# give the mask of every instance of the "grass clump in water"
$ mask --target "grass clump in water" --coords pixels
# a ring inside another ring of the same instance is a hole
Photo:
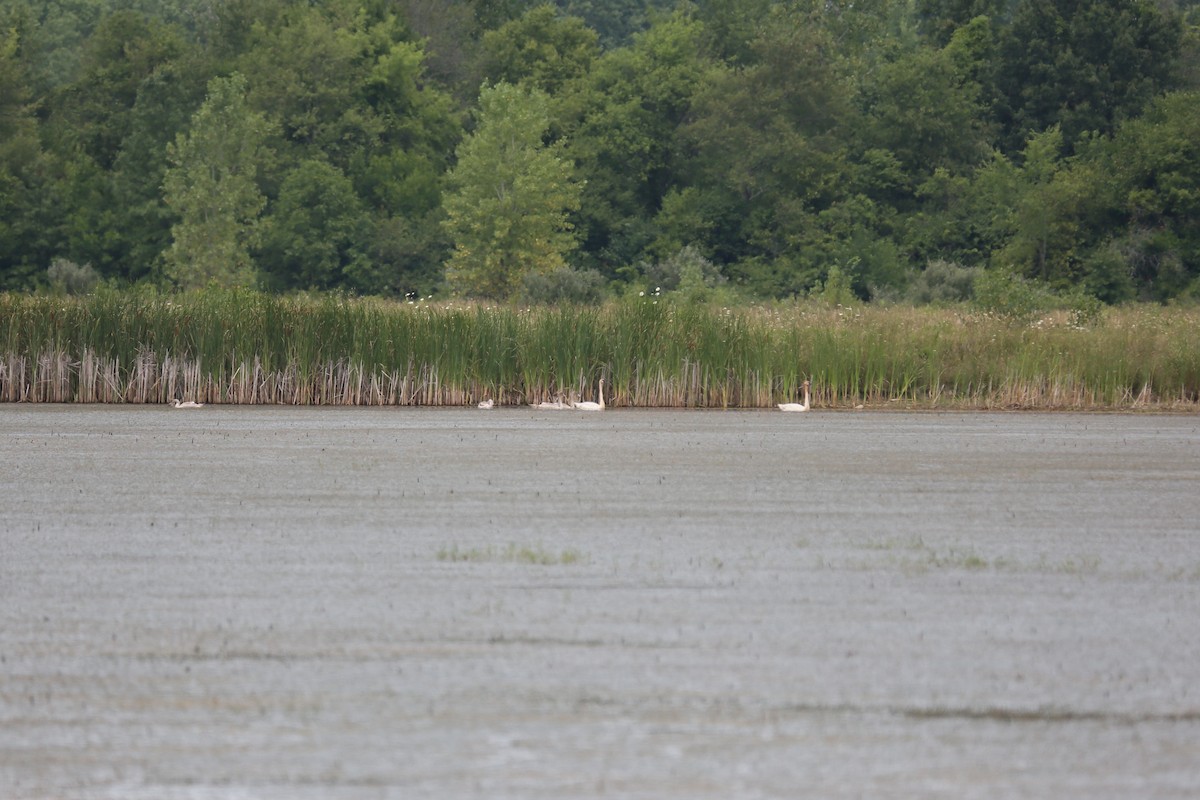
[[[557,552],[546,549],[539,545],[534,546],[510,544],[502,548],[492,546],[467,548],[460,548],[457,544],[440,549],[437,554],[437,560],[448,562],[493,563],[510,563],[545,566],[572,565],[580,563],[586,560],[578,550],[566,549]]]

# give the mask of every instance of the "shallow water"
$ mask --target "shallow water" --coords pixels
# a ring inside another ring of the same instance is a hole
[[[1200,783],[1200,419],[1194,416],[610,411],[593,415],[520,409],[310,409],[208,406],[195,412],[151,407],[0,406],[0,796],[11,798],[383,798],[1196,797]]]

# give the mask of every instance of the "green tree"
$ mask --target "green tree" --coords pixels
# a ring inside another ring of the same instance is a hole
[[[693,103],[684,137],[696,159],[684,170],[696,191],[691,196],[707,210],[690,217],[711,220],[706,231],[678,231],[676,240],[664,245],[697,244],[717,262],[725,265],[727,276],[755,291],[773,295],[795,294],[807,290],[835,255],[830,241],[856,235],[859,226],[873,223],[845,215],[821,216],[850,193],[848,155],[852,144],[847,123],[853,116],[847,62],[838,57],[835,41],[820,10],[774,8],[751,44],[752,63],[726,68],[706,84]],[[677,204],[664,204],[664,210],[686,211]],[[874,206],[868,198],[859,209]]]
[[[566,14],[580,17],[599,35],[601,44],[606,48],[615,48],[628,44],[633,35],[647,28],[654,13],[663,13],[674,4],[668,0],[564,0],[560,0],[559,5]]]
[[[29,285],[37,268],[38,210],[37,196],[40,183],[39,172],[44,159],[38,138],[28,78],[18,57],[19,40],[16,31],[0,31],[0,288],[21,288]]]
[[[427,55],[426,65],[429,78],[458,95],[469,79],[471,53],[476,43],[473,34],[475,27],[474,12],[468,0],[395,0],[398,11],[415,37],[424,42]]]
[[[997,103],[1007,153],[1019,150],[1031,134],[1060,124],[1067,153],[1073,152],[1075,141],[1086,132],[1112,133],[1121,121],[1138,115],[1152,97],[1173,85],[1179,64],[1183,28],[1178,13],[1164,10],[1150,0],[1020,0],[1011,21],[1000,36],[997,75]]]
[[[1014,4],[1012,0],[916,0],[920,29],[936,46],[943,46],[949,42],[957,29],[977,18],[984,17],[998,24],[1006,21],[1010,7]]]
[[[367,292],[412,286],[403,273],[415,268],[423,275],[415,284],[427,285],[420,259],[434,258],[441,265],[437,216],[440,184],[462,132],[462,121],[449,96],[424,75],[425,52],[421,44],[405,39],[412,34],[402,20],[390,14],[391,4],[378,2],[360,11],[358,3],[339,3],[291,4],[270,26],[252,23],[251,49],[234,58],[255,80],[249,96],[250,106],[279,122],[278,162],[261,183],[272,197],[303,162],[325,161],[349,179],[368,223],[356,229],[365,238],[354,245],[355,253],[371,253],[374,262],[368,270],[357,256],[327,278],[336,286],[350,286]],[[311,283],[315,276],[283,276],[278,247],[272,251],[272,280],[288,285],[294,280]]]
[[[653,220],[679,179],[680,157],[687,149],[681,137],[695,95],[713,73],[713,63],[703,55],[703,27],[694,20],[676,15],[658,21],[649,30],[635,35],[633,45],[608,52],[595,63],[590,72],[557,99],[559,122],[569,138],[568,149],[586,181],[578,221],[586,262],[614,278],[618,270],[641,260],[658,235]],[[688,242],[680,242],[660,253],[673,252]]]
[[[750,45],[773,4],[771,0],[695,0],[695,18],[701,22],[706,48],[719,59],[732,63],[740,63],[754,60]]]
[[[1051,272],[1057,228],[1060,223],[1059,197],[1055,180],[1063,166],[1060,152],[1063,139],[1061,129],[1056,126],[1043,133],[1032,135],[1022,155],[1022,164],[1013,171],[1017,194],[1016,202],[1007,209],[1011,236],[998,257],[1004,266],[1017,268],[1031,276],[1043,279],[1048,278]]]
[[[447,177],[448,190],[444,200],[447,232],[454,241],[454,251],[447,265],[447,278],[454,292],[505,299],[518,289],[527,273],[548,273],[565,265],[565,256],[576,244],[567,215],[579,207],[580,186],[573,178],[573,164],[564,156],[562,142],[546,145],[542,139],[549,125],[549,99],[543,92],[502,83],[481,89],[477,128],[457,149],[457,163]]]
[[[0,24],[6,30],[15,31],[22,40],[22,48],[27,50],[31,85],[37,94],[44,96],[76,80],[87,40],[106,11],[100,3],[88,0],[8,0],[0,5]]]
[[[267,201],[255,181],[260,167],[268,156],[264,146],[272,129],[265,116],[249,109],[246,100],[247,85],[244,77],[236,73],[229,77],[210,80],[207,98],[192,119],[189,131],[179,134],[167,150],[170,164],[164,179],[164,200],[180,217],[172,229],[173,242],[165,254],[166,274],[182,287],[198,287],[214,281],[222,285],[250,285],[256,278],[250,252],[260,239],[259,217]]]
[[[539,0],[469,0],[474,10],[476,29],[480,33],[497,28],[509,21],[515,19],[530,8],[540,4]]]
[[[57,246],[54,254],[94,266],[105,277],[128,279],[145,276],[162,246],[166,227],[159,199],[164,163],[165,145],[195,109],[205,76],[196,66],[180,31],[155,19],[128,10],[102,15],[81,49],[75,79],[39,98],[43,121],[40,132],[50,154],[54,184],[50,195],[58,207],[52,217]],[[192,84],[191,91],[176,93],[179,82]],[[158,91],[173,84],[172,90],[164,94]]]
[[[1132,281],[1134,290],[1145,298],[1163,300],[1184,294],[1200,299],[1200,91],[1171,93],[1157,100],[1143,117],[1128,122],[1120,128],[1110,144],[1097,152],[1090,171],[1116,183],[1114,192],[1089,192],[1094,201],[1109,199],[1115,219],[1105,218],[1101,234],[1109,237],[1115,229],[1121,231],[1107,242],[1106,251],[1118,255],[1119,267],[1115,288],[1109,286],[1101,269],[1089,276],[1089,282],[1101,297],[1106,290],[1118,292],[1122,279]],[[1095,264],[1098,268],[1106,264],[1103,249]]]
[[[109,272],[112,276],[134,281],[152,277],[161,268],[160,255],[171,243],[172,211],[163,200],[162,186],[168,165],[167,148],[178,133],[186,128],[192,115],[204,100],[207,69],[197,52],[176,61],[162,65],[141,83],[128,119],[129,126],[107,177],[113,203],[110,212],[111,227],[119,234],[110,246]]]
[[[281,155],[294,162],[323,155],[340,168],[346,169],[353,155],[378,140],[385,126],[373,109],[364,102],[359,90],[367,86],[374,61],[373,43],[364,23],[356,24],[330,17],[325,9],[303,5],[290,6],[275,27],[256,22],[252,28],[253,42],[235,61],[238,72],[255,77],[247,98],[251,106],[277,122],[282,136]],[[282,152],[285,147],[293,153]]]
[[[278,288],[310,288],[323,289],[355,283],[355,278],[366,269],[366,260],[362,250],[367,240],[368,217],[349,179],[335,167],[320,160],[306,160],[286,176],[281,187],[259,260],[261,269],[270,277],[270,283]]]
[[[974,169],[990,151],[986,109],[981,99],[981,87],[972,77],[973,67],[988,37],[986,20],[979,19],[957,31],[945,48],[918,47],[878,66],[865,81],[859,97],[867,123],[861,134],[868,146],[885,149],[894,154],[916,183],[928,178],[938,167],[959,174]]]
[[[54,95],[51,105],[51,133],[61,140],[62,146],[80,150],[96,162],[102,170],[110,169],[120,150],[121,143],[130,132],[133,111],[141,85],[164,65],[178,58],[185,48],[179,32],[157,21],[132,12],[118,12],[104,16],[82,50],[80,78]]]
[[[969,266],[985,265],[993,251],[1011,236],[1008,209],[1016,202],[1015,169],[1006,157],[994,152],[975,172],[966,174],[953,174],[944,168],[938,169],[915,189],[916,205],[901,220],[900,244],[912,266],[919,269],[934,260]]]
[[[529,10],[519,18],[482,35],[480,72],[489,83],[525,83],[553,95],[567,82],[585,73],[599,53],[597,34],[588,28],[580,18],[561,16],[554,6],[547,4]]]
[[[1021,156],[1021,164],[1011,171],[1016,200],[996,208],[1002,212],[1007,211],[1011,236],[993,255],[993,263],[1060,290],[1069,290],[1087,281],[1087,254],[1097,234],[1107,224],[1101,222],[1104,209],[1112,203],[1101,195],[1111,195],[1111,183],[1097,170],[1095,161],[1083,156],[1065,159],[1059,155],[1062,145],[1062,131],[1056,126],[1045,132],[1032,136]]]

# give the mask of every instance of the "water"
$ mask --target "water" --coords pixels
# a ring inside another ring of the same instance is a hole
[[[389,798],[1196,797],[1200,781],[1200,417],[1139,415],[698,412],[367,409],[80,407],[0,405],[0,796],[7,798]]]

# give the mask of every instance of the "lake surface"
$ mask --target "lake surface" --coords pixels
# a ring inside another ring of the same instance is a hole
[[[154,407],[0,405],[0,796],[7,798],[702,798],[1192,798],[1200,794],[1200,417],[1146,415],[691,412],[613,410],[600,414],[504,409],[313,409],[209,406],[193,411]]]

